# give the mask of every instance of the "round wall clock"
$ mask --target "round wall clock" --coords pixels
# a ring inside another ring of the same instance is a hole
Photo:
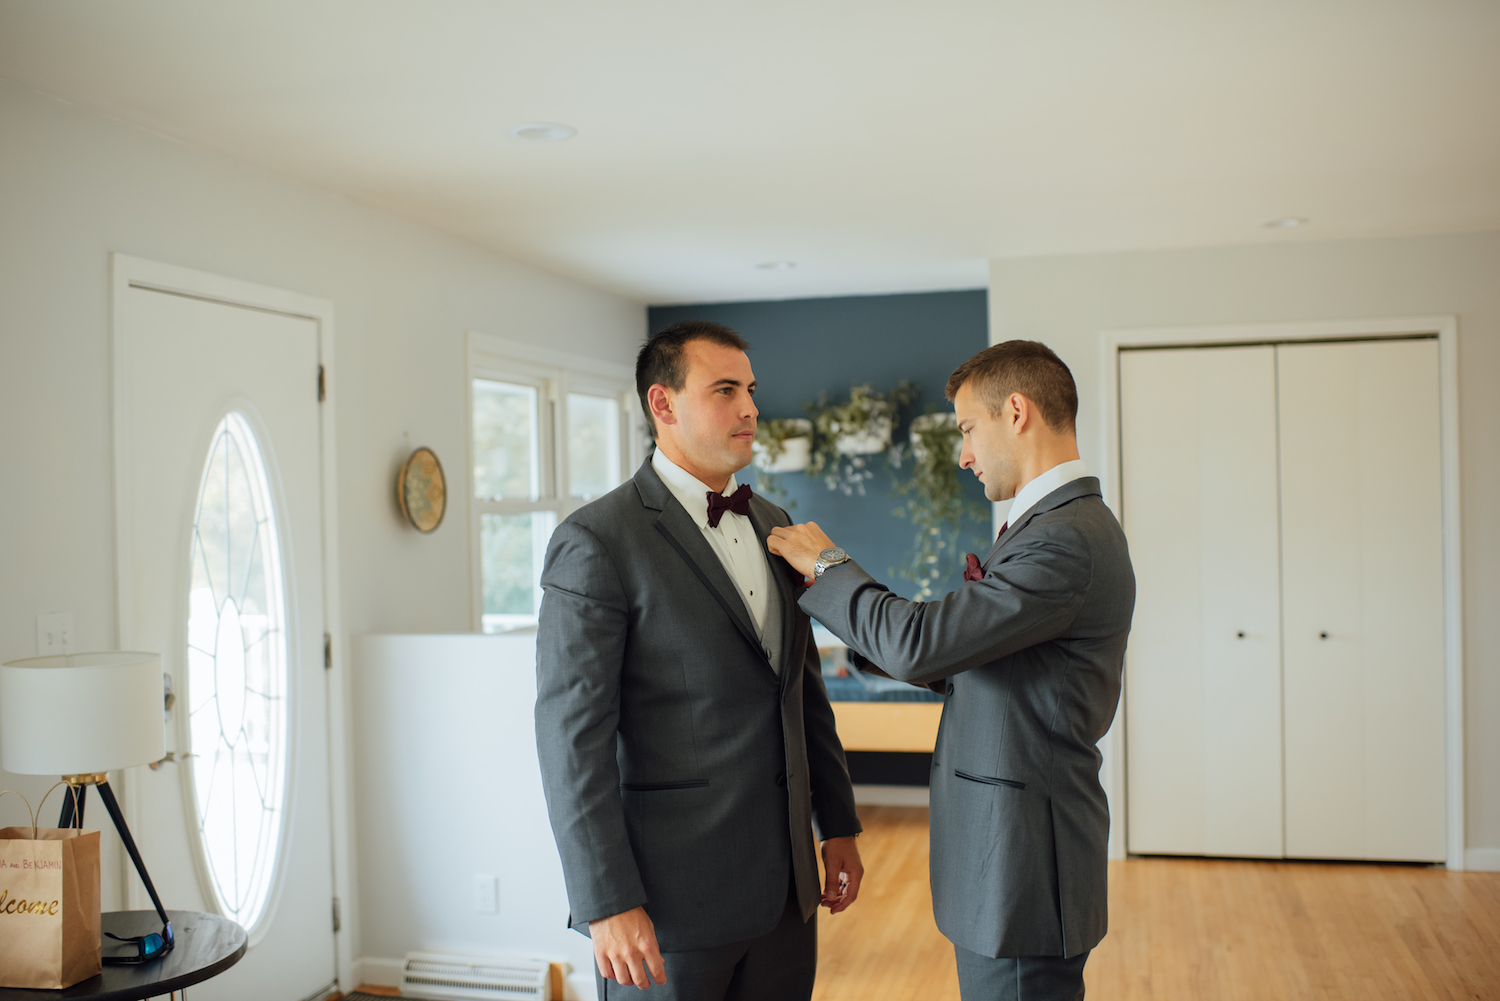
[[[422,447],[416,449],[400,468],[397,480],[397,498],[403,515],[414,528],[423,533],[431,533],[441,524],[446,508],[446,483],[442,467],[437,457],[429,448]]]

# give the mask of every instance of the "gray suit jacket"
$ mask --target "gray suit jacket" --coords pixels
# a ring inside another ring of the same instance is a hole
[[[893,595],[854,564],[831,568],[801,599],[800,606],[892,677],[920,683],[949,679],[931,776],[931,876],[936,924],[955,945],[988,956],[1074,956],[1095,947],[1107,930],[1107,802],[1098,778],[1101,756],[1096,746],[1113,720],[1121,689],[1123,660],[1136,586],[1122,529],[1100,497],[1098,480],[1089,476],[1064,485],[1042,499],[1002,536],[982,564],[986,575],[937,601],[916,604]]]
[[[777,557],[770,560],[770,576],[779,596],[782,671],[775,673],[735,586],[708,542],[647,460],[630,482],[574,513],[553,534],[546,557],[537,647],[536,730],[545,794],[563,866],[573,928],[644,904],[664,952],[698,949],[764,935],[778,925],[793,885],[805,919],[815,911],[820,894],[813,823],[823,839],[859,832],[847,768],[822,680],[809,618],[796,607],[802,577]],[[770,528],[791,523],[784,511],[756,496],[749,515],[763,549]]]

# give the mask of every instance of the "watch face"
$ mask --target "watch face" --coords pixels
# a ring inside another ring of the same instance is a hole
[[[818,556],[818,561],[828,564],[837,563],[848,559],[848,554],[840,548],[834,547],[822,550]]]

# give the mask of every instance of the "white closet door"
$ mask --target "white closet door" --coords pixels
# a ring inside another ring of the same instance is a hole
[[[1275,356],[1271,346],[1130,351],[1120,358],[1123,514],[1137,580],[1137,600],[1125,671],[1127,724],[1128,851],[1146,853],[1279,857],[1283,853],[1276,455]]]
[[[1295,857],[1441,861],[1445,857],[1443,609],[1438,344],[1435,340],[1290,345],[1279,347],[1285,655],[1286,854]]]

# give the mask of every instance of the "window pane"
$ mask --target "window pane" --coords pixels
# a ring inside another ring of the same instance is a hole
[[[587,499],[601,496],[621,483],[620,428],[620,405],[616,399],[580,394],[568,394],[569,486],[571,497]]]
[[[535,621],[542,595],[539,580],[546,547],[556,523],[555,512],[546,511],[509,515],[485,514],[481,516],[481,563],[483,594],[483,627],[485,632],[494,632]]]
[[[474,496],[483,499],[538,499],[540,495],[540,473],[538,403],[538,391],[534,387],[477,379],[473,383],[474,429]]]
[[[219,908],[244,926],[253,927],[264,914],[278,854],[285,787],[287,648],[284,620],[282,563],[275,515],[261,452],[251,427],[239,413],[229,413],[217,428],[202,478],[193,528],[187,624],[188,701],[192,776],[199,830]]]

